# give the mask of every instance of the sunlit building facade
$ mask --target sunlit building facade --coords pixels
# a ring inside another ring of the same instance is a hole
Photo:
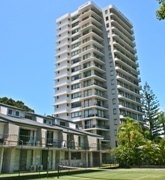
[[[79,126],[87,131],[103,136],[102,147],[116,147],[116,136],[117,128],[122,119],[127,116],[137,120],[142,120],[142,115],[140,97],[139,72],[135,45],[135,41],[133,29],[133,26],[130,22],[118,9],[113,6],[108,6],[107,8],[101,9],[92,2],[88,2],[80,6],[76,11],[67,14],[57,19],[56,58],[55,83],[55,92],[54,97],[55,101],[54,108],[54,115],[58,117],[70,120],[76,122]]]

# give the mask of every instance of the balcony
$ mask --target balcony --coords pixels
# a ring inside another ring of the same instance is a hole
[[[90,128],[94,129],[92,128],[99,129],[109,129],[109,126],[107,125],[98,125],[94,124],[96,125],[85,125],[85,129],[92,129]]]

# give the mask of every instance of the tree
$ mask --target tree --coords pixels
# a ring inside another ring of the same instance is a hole
[[[146,131],[141,123],[137,121],[130,118],[126,118],[121,124],[119,127],[117,136],[118,138],[118,146],[113,150],[114,154],[116,157],[116,159],[120,165],[120,166],[124,167],[128,167],[134,165],[139,165],[137,166],[144,165],[164,165],[165,163],[165,139],[160,139],[159,142],[155,142],[155,140],[151,140],[146,137],[149,137],[145,135]]]
[[[165,0],[157,0],[159,4],[160,5],[158,10],[156,11],[156,15],[159,20],[164,20],[165,18]]]
[[[118,146],[115,150],[115,154],[117,159],[121,166],[129,166],[133,164],[138,164],[139,160],[139,154],[138,147],[144,144],[144,137],[141,126],[137,121],[130,118],[126,118],[121,124],[119,127],[118,132],[118,136],[117,134],[118,140]]]
[[[161,129],[159,119],[158,121],[159,107],[159,103],[156,96],[155,95],[148,84],[149,83],[145,83],[145,84],[142,91],[142,101],[143,107],[142,107],[144,114],[144,119],[147,125],[148,125],[149,131],[149,136],[151,140],[155,139],[159,137],[160,137],[161,132],[160,134]]]
[[[0,103],[6,104],[9,105],[14,106],[18,108],[20,108],[26,111],[34,112],[34,110],[27,106],[21,101],[20,100],[16,101],[11,98],[3,97],[1,98],[0,99]]]
[[[164,135],[164,139],[165,137],[165,111],[164,113],[163,111],[159,113],[158,118],[159,122],[161,126],[162,133],[160,134]]]
[[[146,140],[144,145],[142,146],[141,147],[141,160],[143,164],[150,165],[154,165],[159,164],[160,158],[159,159],[160,155],[159,151],[160,153],[159,145],[156,143],[150,140]]]
[[[165,163],[165,139],[161,139],[159,143],[159,164],[164,165]]]

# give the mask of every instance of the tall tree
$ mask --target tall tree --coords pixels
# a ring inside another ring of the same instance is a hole
[[[156,96],[155,95],[147,82],[146,82],[143,88],[142,93],[142,100],[144,115],[144,119],[147,125],[148,125],[149,131],[149,136],[151,140],[158,138],[160,135],[161,127],[160,129],[160,124],[158,119],[159,109],[159,103]]]
[[[159,20],[164,20],[165,18],[165,0],[157,0],[159,4],[160,5],[158,10],[156,11],[156,15]]]
[[[2,97],[1,99],[0,97],[0,103],[1,103],[13,106],[20,108],[26,111],[34,112],[35,111],[26,105],[21,101],[20,100],[16,101],[11,98],[6,97]]]

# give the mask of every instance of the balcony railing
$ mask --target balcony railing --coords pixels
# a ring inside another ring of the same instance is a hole
[[[25,148],[26,146],[31,147],[51,148],[55,148],[75,150],[99,150],[98,147],[97,143],[94,143],[89,145],[87,141],[83,143],[80,143],[73,140],[74,141],[61,140],[49,138],[42,138],[39,140],[34,138],[30,138],[30,136],[24,136],[26,135],[19,136],[14,134],[8,135],[10,134],[2,135],[0,133],[0,147],[2,146],[6,147],[15,146],[22,146]]]
[[[109,129],[109,126],[107,125],[87,125],[86,124],[85,129],[92,128],[98,128],[105,129]]]

